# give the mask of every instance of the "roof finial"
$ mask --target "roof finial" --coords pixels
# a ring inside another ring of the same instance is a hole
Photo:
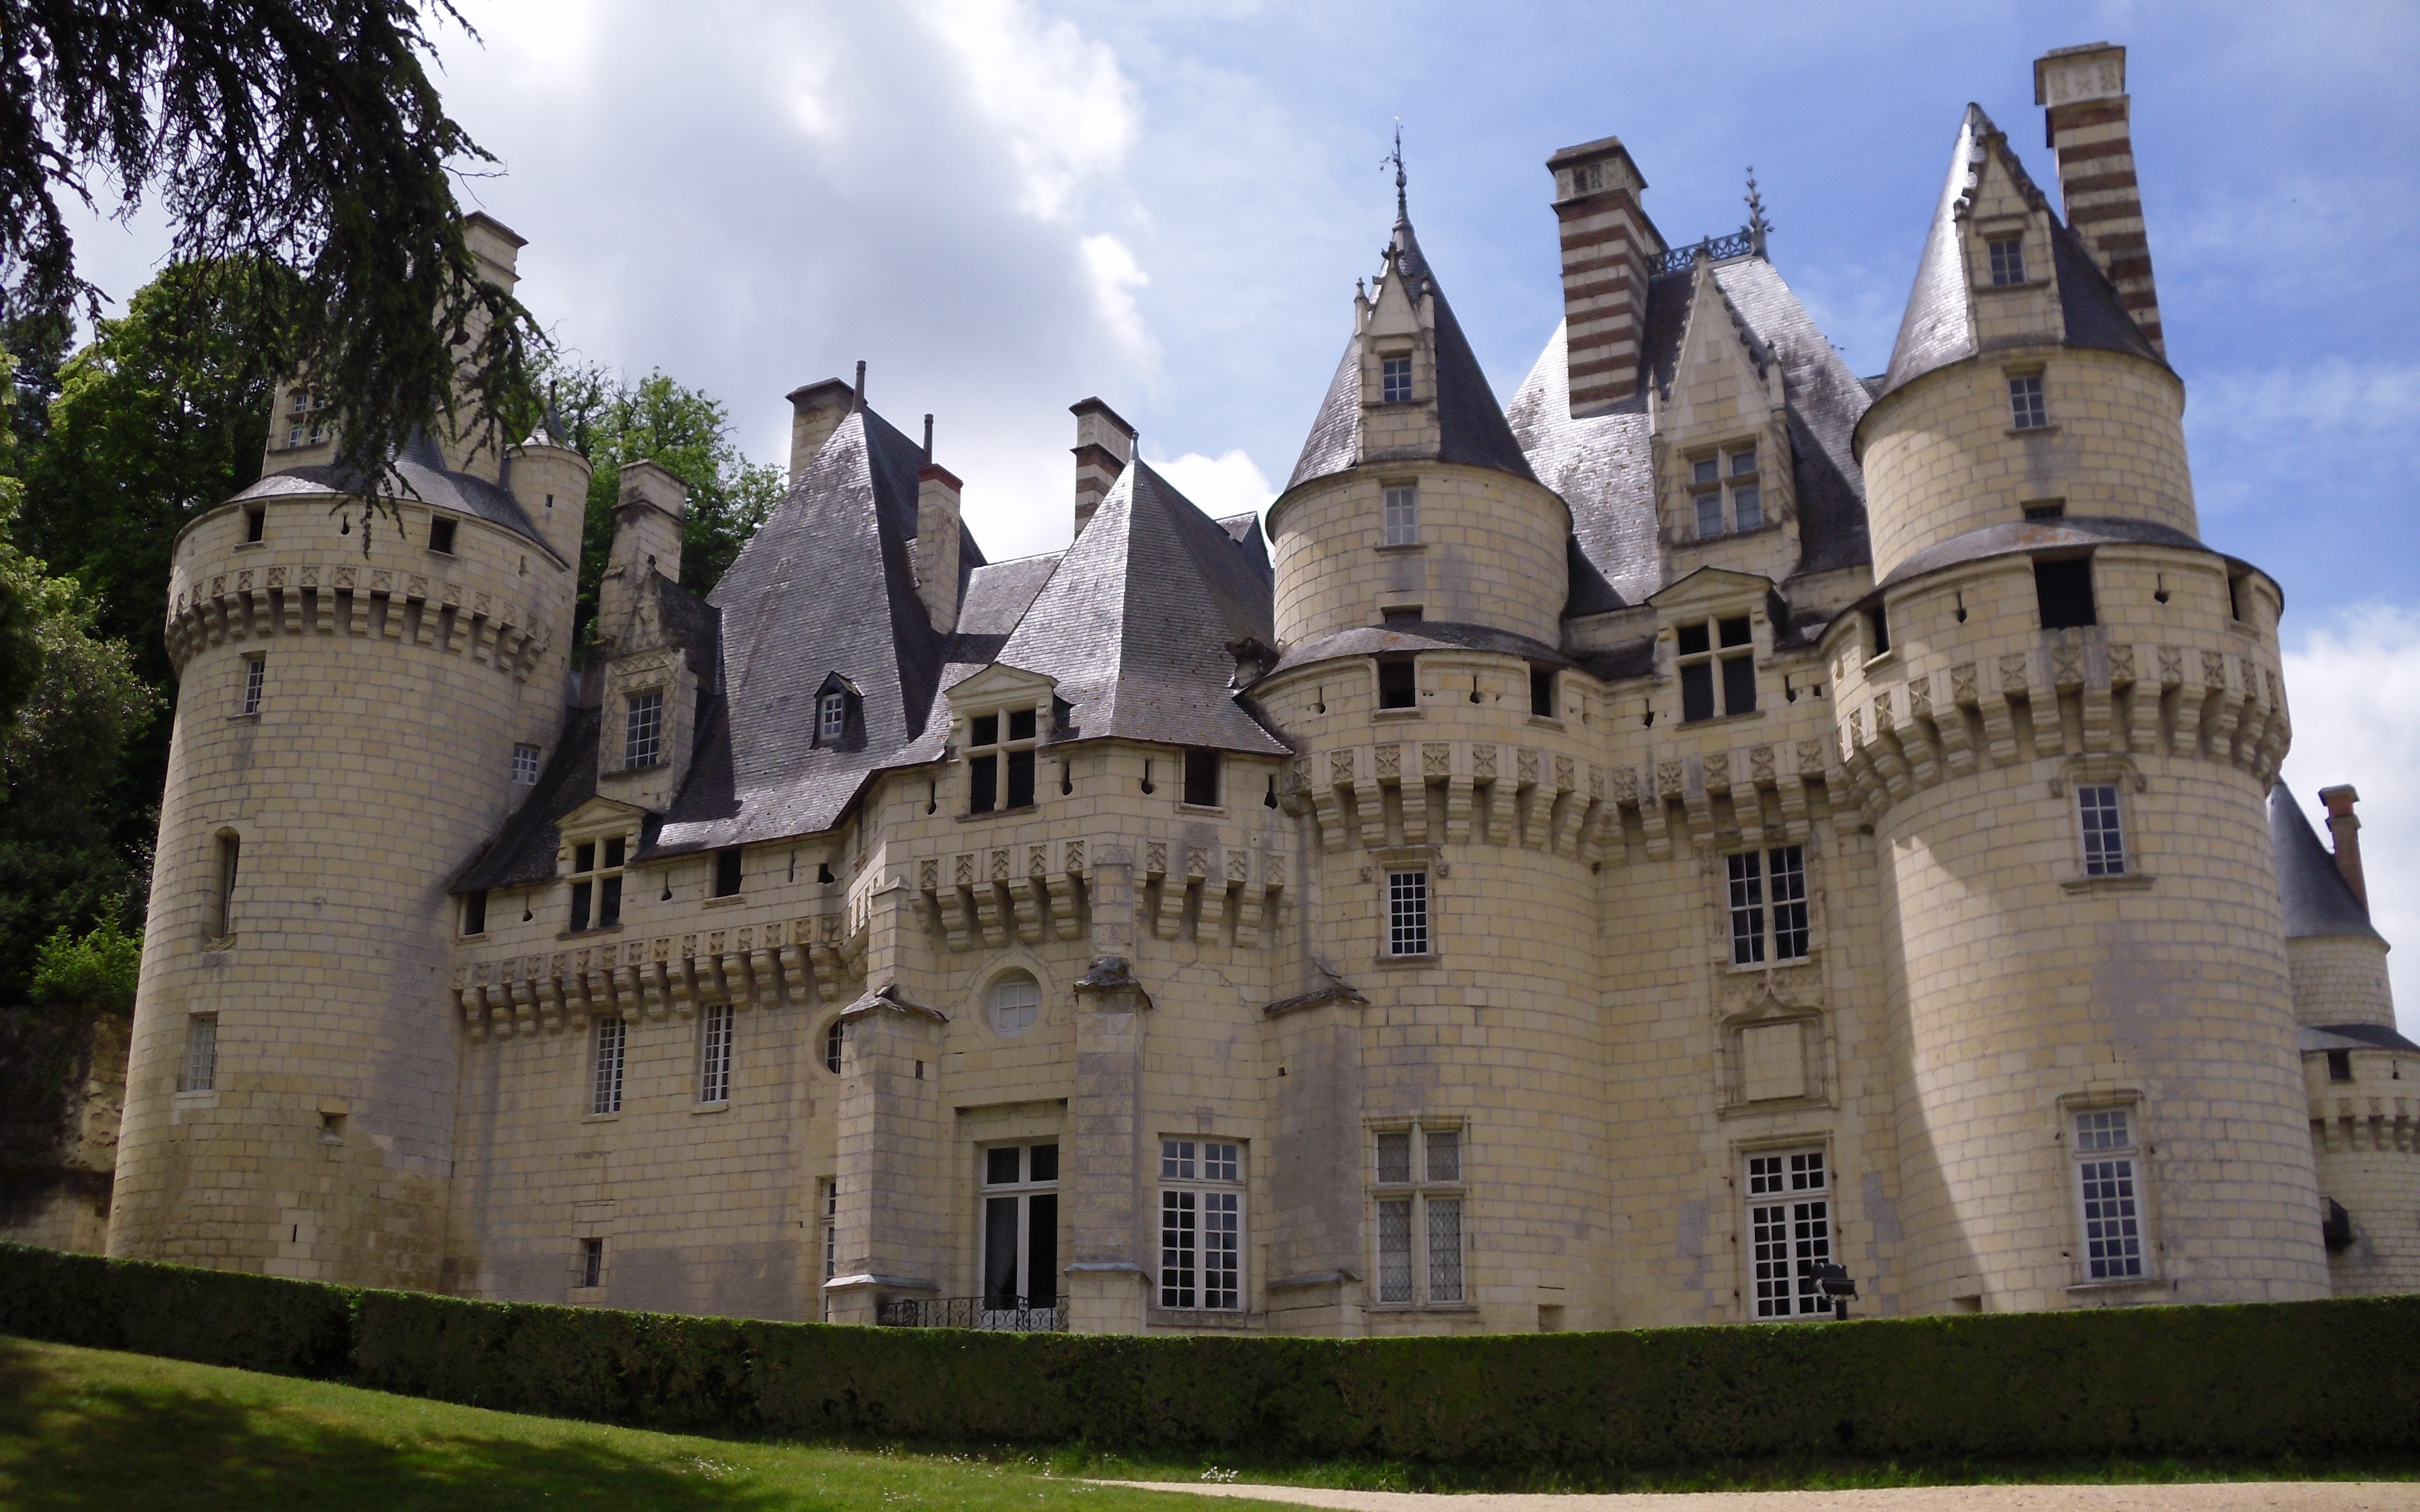
[[[1761,258],[1767,257],[1767,239],[1773,227],[1767,220],[1752,165],[1748,165],[1745,201],[1751,212],[1751,218],[1747,227],[1753,255]]]
[[[1397,224],[1407,224],[1407,214],[1405,190],[1406,178],[1401,148],[1402,134],[1400,117],[1395,120],[1392,152],[1381,162],[1382,168],[1391,164],[1394,170],[1398,205]]]

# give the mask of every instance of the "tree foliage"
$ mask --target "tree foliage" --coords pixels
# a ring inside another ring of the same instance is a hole
[[[0,315],[8,324],[57,322],[81,305],[97,317],[101,292],[78,273],[63,202],[96,207],[96,183],[115,189],[121,219],[155,195],[176,224],[174,261],[298,270],[294,279],[263,281],[240,347],[270,373],[304,373],[334,408],[349,463],[379,471],[413,430],[493,435],[526,388],[530,352],[544,349],[544,336],[512,295],[481,280],[452,189],[456,169],[493,162],[446,114],[425,63],[434,50],[422,15],[461,24],[448,0],[0,0]]]
[[[125,931],[116,917],[108,917],[82,937],[73,936],[63,924],[38,949],[31,986],[33,1001],[45,1004],[71,1004],[116,1013],[131,1012],[136,997],[143,942],[142,931]]]
[[[651,459],[680,479],[690,489],[684,529],[680,583],[701,596],[710,591],[787,489],[783,469],[748,461],[731,436],[727,411],[720,402],[656,370],[635,383],[616,377],[597,365],[588,364],[550,369],[554,404],[572,442],[595,468],[586,506],[582,558],[578,627],[583,643],[596,611],[599,586],[610,555],[620,466]]]

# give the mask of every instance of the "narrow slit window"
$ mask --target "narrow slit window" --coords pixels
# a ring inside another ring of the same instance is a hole
[[[604,1240],[600,1238],[591,1238],[581,1241],[581,1277],[579,1285],[582,1289],[593,1289],[601,1286]]]
[[[210,933],[213,937],[224,939],[232,936],[234,922],[232,902],[238,877],[240,856],[240,839],[232,833],[219,836],[216,851],[215,885],[210,919]]]
[[[826,1070],[831,1074],[838,1075],[842,1071],[845,1038],[844,1025],[836,1021],[827,1030],[824,1041],[824,1062]]]
[[[253,655],[243,658],[244,682],[240,703],[240,713],[247,717],[256,716],[260,713],[265,695],[265,655]]]

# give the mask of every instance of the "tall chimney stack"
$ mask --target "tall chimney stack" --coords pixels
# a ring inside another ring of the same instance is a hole
[[[1555,212],[1559,220],[1565,310],[1570,414],[1576,418],[1606,412],[1635,397],[1638,392],[1640,345],[1650,271],[1666,246],[1639,203],[1646,184],[1619,138],[1610,137],[1557,151],[1546,162],[1555,179]]]
[[[789,481],[794,488],[829,438],[849,411],[855,394],[849,384],[835,378],[800,387],[786,395],[794,409]]]
[[[2319,796],[2327,809],[2328,824],[2334,841],[2335,859],[2341,874],[2366,911],[2368,907],[2358,838],[2361,823],[2352,810],[2359,795],[2353,786],[2348,784],[2320,789]]]
[[[2131,139],[2129,97],[2125,89],[2125,48],[2103,42],[2055,49],[2035,63],[2035,102],[2046,107],[2046,145],[2055,152],[2066,223],[2080,236],[2118,293],[2120,302],[2154,347],[2164,357],[2164,344]]]
[[[1107,494],[1134,457],[1137,431],[1097,397],[1088,397],[1070,408],[1078,422],[1077,443],[1073,450],[1076,460],[1075,532],[1079,535]]]
[[[945,468],[929,463],[920,468],[916,536],[912,547],[917,589],[935,631],[945,636],[954,633],[958,618],[962,527],[961,481]]]

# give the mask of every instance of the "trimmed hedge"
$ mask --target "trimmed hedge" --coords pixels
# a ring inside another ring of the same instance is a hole
[[[1725,1459],[1812,1457],[2050,1459],[2172,1456],[2260,1458],[2420,1452],[2420,1297],[1574,1334],[1363,1340],[1029,1335],[852,1328],[461,1301],[0,1246],[0,1334],[168,1355],[510,1411],[721,1434],[1039,1443],[1444,1463],[1652,1467]]]

